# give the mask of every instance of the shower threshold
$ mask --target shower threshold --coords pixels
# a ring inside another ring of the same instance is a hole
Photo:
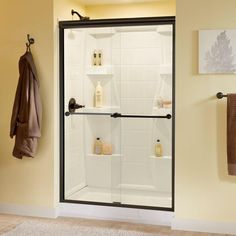
[[[118,203],[122,204],[135,205],[155,207],[161,207],[166,208],[171,207],[172,202],[171,195],[168,193],[164,193],[155,191],[149,191],[143,192],[145,191],[129,190],[119,190],[115,189],[115,190],[111,192],[111,189],[107,188],[108,189],[104,188],[88,187],[88,186],[84,188],[67,197],[67,200],[80,201],[86,201],[106,203]]]

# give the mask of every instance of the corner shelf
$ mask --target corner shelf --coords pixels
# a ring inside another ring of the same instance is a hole
[[[162,35],[165,36],[172,36],[172,30],[173,32],[172,27],[173,26],[162,25],[164,26],[158,26],[157,28],[157,32]]]
[[[118,154],[104,155],[103,154],[99,155],[95,154],[88,154],[85,156],[92,158],[99,158],[103,159],[101,158],[119,157],[123,156],[124,155]]]
[[[93,36],[93,37],[98,39],[101,38],[109,37],[113,36],[116,32],[115,29],[111,28],[97,28],[95,29],[89,30],[88,33],[89,35]]]
[[[105,66],[88,66],[86,69],[86,74],[89,75],[93,76],[102,75],[113,75],[113,70],[112,66],[108,65],[103,65]]]
[[[171,156],[167,156],[157,157],[153,155],[152,156],[148,156],[152,159],[156,159],[163,160],[161,159],[170,160],[172,159]]]

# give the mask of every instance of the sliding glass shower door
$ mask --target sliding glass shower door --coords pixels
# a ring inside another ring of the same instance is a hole
[[[169,19],[169,23],[158,18],[151,20],[147,18],[128,23],[122,20],[78,22],[71,23],[61,22],[60,38],[61,52],[61,119],[61,201],[118,206],[149,208],[173,209],[173,133],[174,114],[173,67],[173,19]]]

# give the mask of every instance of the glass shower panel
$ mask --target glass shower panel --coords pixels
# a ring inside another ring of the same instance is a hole
[[[121,101],[120,110],[121,114],[132,114],[132,117],[121,117],[121,151],[122,155],[121,162],[121,203],[131,205],[140,205],[158,207],[172,207],[171,190],[172,182],[171,178],[172,162],[172,119],[150,118],[153,116],[165,116],[172,113],[172,25],[162,25],[160,26],[147,26],[125,27],[119,28],[120,40],[120,55],[121,53],[120,68],[121,77],[120,84],[120,95]],[[162,146],[162,153],[159,158],[155,152],[155,146],[159,139]]]
[[[65,181],[64,179],[65,186],[65,190],[64,194],[66,199],[70,199],[76,195],[77,191],[81,190],[86,186],[85,177],[85,163],[84,154],[83,123],[83,117],[71,116],[65,119],[65,129],[64,131],[65,135],[64,139],[65,144],[64,148],[65,162]],[[83,81],[79,79],[83,72],[83,57],[84,51],[82,45],[79,43],[84,40],[84,32],[77,30],[66,30],[64,37],[64,47],[65,51],[64,58],[64,98],[65,102],[64,106],[64,110],[68,112],[68,103],[71,98],[75,98],[77,101],[81,101],[83,104]],[[73,53],[76,51],[77,53]]]
[[[64,45],[65,63],[64,67],[65,71],[64,77],[65,111],[69,111],[68,115],[65,120],[65,199],[71,200],[112,203],[115,202],[120,202],[120,165],[121,161],[120,134],[120,120],[111,118],[111,114],[119,112],[120,103],[119,94],[120,89],[117,84],[120,79],[119,68],[114,67],[117,62],[113,55],[119,46],[119,38],[115,37],[113,28],[82,28],[80,29],[69,29],[65,30]],[[99,83],[102,88],[102,104],[98,107],[96,104],[95,92]],[[102,143],[96,152],[94,145],[98,137]],[[76,109],[69,110],[72,105]]]

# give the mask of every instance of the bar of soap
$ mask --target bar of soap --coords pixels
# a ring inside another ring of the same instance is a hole
[[[112,146],[113,145],[104,143],[102,147],[102,154],[105,155],[112,155]]]

